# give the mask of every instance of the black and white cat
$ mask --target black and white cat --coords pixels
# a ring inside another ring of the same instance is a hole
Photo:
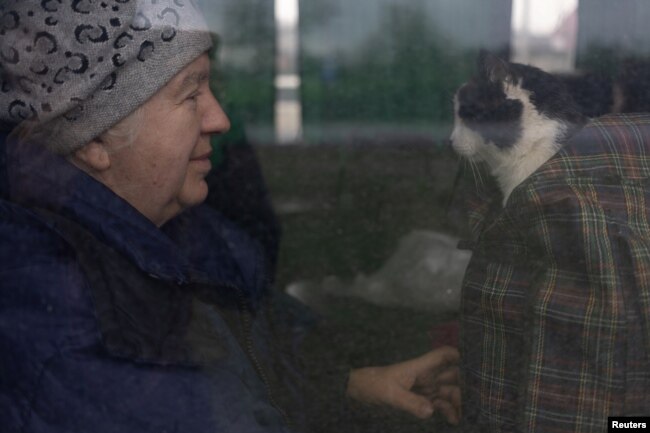
[[[482,52],[479,57],[477,74],[457,91],[454,102],[455,124],[451,137],[452,145],[456,152],[471,162],[485,162],[496,179],[503,194],[504,206],[512,190],[528,177],[559,150],[565,141],[585,124],[588,119],[581,114],[578,106],[573,100],[561,81],[552,75],[532,66],[506,62],[490,53]]]

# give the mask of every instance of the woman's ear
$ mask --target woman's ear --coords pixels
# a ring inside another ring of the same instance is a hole
[[[71,155],[71,161],[86,171],[93,172],[102,172],[110,168],[111,165],[110,156],[103,142],[98,137],[76,151]]]

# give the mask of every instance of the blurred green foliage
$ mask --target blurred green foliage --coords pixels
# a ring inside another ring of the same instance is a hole
[[[302,97],[305,122],[347,121],[405,122],[409,123],[450,121],[453,117],[452,99],[455,89],[470,75],[473,68],[476,51],[461,51],[438,33],[421,4],[417,3],[393,4],[383,10],[379,25],[352,55],[343,53],[333,57],[312,56],[305,54],[302,61]]]
[[[382,9],[380,18],[363,39],[346,52],[324,55],[301,51],[301,66],[303,118],[306,124],[341,122],[428,124],[450,122],[452,118],[452,98],[455,90],[472,72],[477,50],[461,48],[438,32],[422,2],[413,1],[388,6]],[[275,32],[272,2],[261,0],[237,0],[224,3],[220,46],[224,47],[215,85],[222,102],[246,124],[273,124],[275,90],[273,86],[274,78]],[[300,34],[304,35],[321,28],[343,11],[339,3],[328,0],[311,0],[301,3]]]
[[[242,123],[272,123],[275,94],[274,88],[275,66],[275,21],[272,1],[264,0],[229,0],[220,3],[221,24],[219,25],[217,43],[217,63],[212,85],[222,104],[229,114],[234,113]]]

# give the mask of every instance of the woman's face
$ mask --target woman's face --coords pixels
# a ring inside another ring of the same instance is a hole
[[[201,203],[207,196],[208,188],[204,179],[211,168],[210,156],[211,152],[210,134],[226,132],[231,127],[228,119],[209,88],[210,62],[205,53],[183,69],[143,105],[143,120],[133,143],[129,145],[113,142],[106,144],[111,166],[102,176],[102,182],[156,224],[160,226],[186,208]]]

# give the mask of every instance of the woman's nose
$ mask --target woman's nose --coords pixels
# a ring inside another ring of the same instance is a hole
[[[202,128],[205,133],[214,134],[222,134],[227,132],[230,128],[230,122],[228,117],[211,91],[210,94],[205,96],[209,99],[205,103],[203,118],[202,119]]]

